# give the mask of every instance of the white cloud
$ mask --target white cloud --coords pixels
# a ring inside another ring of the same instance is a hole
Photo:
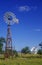
[[[26,11],[27,12],[32,10],[36,10],[37,8],[37,6],[31,6],[26,5],[18,7],[19,11],[21,12]]]
[[[35,29],[34,31],[40,32],[42,30],[40,29]]]
[[[28,6],[20,6],[19,9],[19,11],[30,11],[31,8]]]

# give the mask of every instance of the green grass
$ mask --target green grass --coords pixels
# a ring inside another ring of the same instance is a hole
[[[4,60],[3,58],[5,57],[2,55],[0,55],[0,65],[42,65],[42,55],[38,55],[37,53],[37,55],[31,54],[21,54],[23,55],[19,54],[18,53],[19,56],[15,58],[11,59],[13,58],[7,59]]]
[[[0,60],[0,65],[42,65],[42,58],[13,58],[15,59],[10,59]]]

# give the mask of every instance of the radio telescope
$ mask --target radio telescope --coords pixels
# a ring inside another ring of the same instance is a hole
[[[14,24],[14,23],[18,23],[18,18],[17,20],[16,15],[11,12],[6,12],[4,15],[4,19],[7,24],[7,33],[6,40],[5,53],[5,57],[8,58],[9,56],[13,56],[12,47],[12,40],[11,33],[10,26]]]

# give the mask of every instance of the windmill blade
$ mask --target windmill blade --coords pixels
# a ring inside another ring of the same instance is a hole
[[[16,15],[11,12],[6,12],[4,15],[4,19],[7,24],[11,23],[9,24],[11,25],[15,23],[18,23],[19,21],[20,20],[16,18]]]

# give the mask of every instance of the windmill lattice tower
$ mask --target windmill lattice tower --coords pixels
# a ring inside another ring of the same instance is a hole
[[[11,12],[6,12],[4,16],[4,18],[7,24],[7,35],[6,40],[5,53],[5,58],[7,58],[11,56],[13,57],[13,53],[12,46],[12,41],[11,32],[11,28],[10,30],[11,25],[18,21],[19,20],[15,18],[17,17]]]
[[[7,27],[7,32],[6,43],[6,48],[5,48],[7,56],[5,57],[11,56],[9,55],[13,56],[12,45],[12,40],[10,27],[12,25],[9,24],[7,25],[8,29]]]

